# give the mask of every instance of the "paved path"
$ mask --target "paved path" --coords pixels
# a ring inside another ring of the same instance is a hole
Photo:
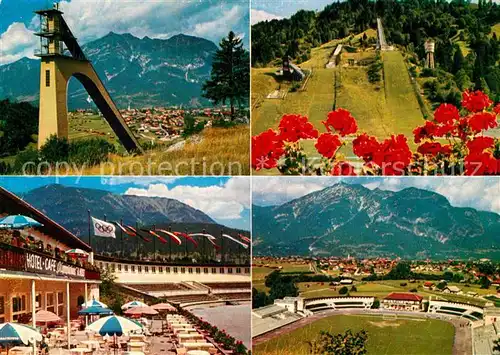
[[[385,314],[396,314],[400,317],[411,316],[411,317],[439,319],[451,323],[455,328],[455,334],[452,355],[472,355],[472,339],[471,330],[468,324],[469,322],[459,318],[452,317],[436,314],[421,312],[397,312],[378,310],[368,310],[354,309],[344,310],[329,310],[316,313],[313,315],[302,319],[298,321],[257,337],[253,338],[253,344],[254,346],[272,339],[279,336],[293,331],[313,322],[326,317],[337,315],[366,315],[381,316]]]

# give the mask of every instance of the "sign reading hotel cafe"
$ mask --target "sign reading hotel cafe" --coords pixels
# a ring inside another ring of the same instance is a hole
[[[26,269],[31,272],[48,274],[62,276],[67,276],[81,278],[85,278],[85,269],[76,266],[70,265],[56,259],[49,257],[27,252],[26,255]]]

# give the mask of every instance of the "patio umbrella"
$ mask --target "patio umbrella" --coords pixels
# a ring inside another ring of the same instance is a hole
[[[171,311],[173,312],[177,310],[177,309],[170,304],[166,303],[158,303],[160,304],[153,305],[152,308],[158,311]]]
[[[142,330],[143,327],[138,322],[128,319],[124,317],[116,316],[108,316],[100,319],[86,327],[86,329],[96,332],[103,336],[108,335],[113,336],[115,335],[120,336],[124,334],[127,335],[128,333]]]
[[[93,307],[94,306],[106,308],[110,308],[107,305],[101,302],[94,299],[92,300],[86,302],[81,305],[83,308]]]
[[[148,307],[141,307],[137,306],[139,307],[134,307],[130,308],[124,312],[127,315],[157,315],[158,313],[156,310],[151,307],[147,306]]]
[[[62,320],[59,316],[52,312],[44,310],[40,310],[36,312],[35,316],[36,322],[44,323],[53,322],[58,322]]]
[[[68,250],[65,252],[67,255],[74,256],[89,256],[89,253],[88,253],[81,249],[77,248],[78,249],[72,249]]]
[[[21,229],[31,227],[43,226],[44,225],[31,218],[26,216],[20,215],[11,215],[0,219],[0,228],[5,229]]]
[[[21,324],[17,323],[4,323],[0,325],[0,344],[4,345],[19,344],[29,345],[29,342],[33,344],[37,341],[42,341],[42,335],[35,329],[31,327]]]
[[[79,315],[111,315],[114,313],[111,309],[99,306],[92,306],[83,309],[78,312]]]
[[[129,302],[123,305],[122,308],[123,310],[128,309],[134,307],[148,307],[148,305],[143,302],[139,301],[131,301],[133,302]]]
[[[108,316],[100,319],[86,327],[86,330],[90,330],[98,333],[102,336],[108,335],[114,337],[115,345],[115,354],[117,353],[116,336],[128,335],[131,332],[141,331],[143,327],[140,323],[123,317],[117,316]]]

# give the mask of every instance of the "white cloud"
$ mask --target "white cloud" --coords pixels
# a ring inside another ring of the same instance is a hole
[[[122,176],[118,176],[106,177],[104,176],[100,178],[103,185],[115,185],[132,184],[142,186],[147,186],[154,183],[168,184],[172,183],[181,178],[177,177],[153,177],[155,176],[137,178],[137,177]]]
[[[34,49],[38,47],[39,40],[34,36],[33,32],[27,29],[24,23],[15,22],[10,25],[4,33],[0,35],[0,65],[16,61],[24,57],[34,58]]]
[[[254,203],[261,205],[272,205],[281,204],[291,200],[332,185],[340,181],[340,178],[320,177],[253,177],[252,183],[253,199]]]
[[[152,184],[145,188],[130,188],[124,193],[130,195],[164,197],[178,200],[204,212],[215,219],[222,220],[232,220],[242,218],[242,212],[250,207],[250,182],[248,177],[233,177],[222,185],[215,185],[203,187],[184,185],[180,185],[170,188],[164,184]]]
[[[235,6],[230,9],[225,11],[220,11],[219,15],[215,20],[203,22],[195,24],[194,28],[190,34],[201,37],[206,37],[209,33],[218,37],[223,37],[227,35],[229,31],[229,28],[235,28],[240,21],[244,14],[244,8],[239,6]]]
[[[282,19],[283,17],[261,10],[252,9],[251,12],[251,24],[253,25],[260,22],[265,21],[269,21],[275,19]]]
[[[248,7],[242,2],[234,1],[193,1],[189,0],[179,1],[175,0],[167,1],[144,1],[140,2],[127,0],[66,0],[59,3],[60,8],[67,23],[78,40],[82,44],[102,37],[110,32],[120,33],[129,33],[140,38],[147,36],[151,38],[160,38],[164,39],[180,33],[198,36],[217,42],[231,30],[237,33],[247,33],[249,27],[245,23],[248,19]],[[38,30],[39,24],[38,16],[34,16],[27,29],[22,23],[14,23],[20,35],[20,29],[31,46],[30,50],[19,51],[5,45],[3,50],[0,46],[0,64],[5,64],[19,59],[23,56],[32,56],[38,40],[29,30]],[[14,34],[7,31],[0,36],[6,36],[8,43],[19,43]]]

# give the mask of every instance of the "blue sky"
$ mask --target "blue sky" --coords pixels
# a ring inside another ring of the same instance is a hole
[[[462,207],[471,207],[481,210],[500,213],[500,177],[361,177],[357,178],[317,177],[254,177],[252,181],[252,195],[253,203],[261,206],[272,205],[279,205],[307,194],[341,182],[353,184],[361,184],[370,189],[380,188],[384,190],[399,191],[408,187],[414,187],[439,193],[447,198],[453,206]]]
[[[135,1],[113,0],[63,0],[58,1],[70,28],[81,44],[97,39],[112,31],[116,33],[129,33],[141,38],[145,36],[164,39],[180,33],[202,37],[211,40],[217,44],[231,29],[242,37],[247,48],[249,43],[249,5],[248,0],[140,0]],[[39,9],[50,7],[54,1],[40,0],[0,0],[0,65],[9,63],[24,57],[33,57],[33,50],[37,48],[38,40],[32,33],[38,28],[38,19],[32,11]]]
[[[248,177],[182,177],[178,178],[134,177],[13,177],[0,177],[0,186],[16,194],[21,194],[40,187],[55,183],[68,186],[106,190],[113,193],[157,197],[163,197],[176,199],[204,212],[221,224],[231,227],[250,230],[250,182]]]
[[[251,20],[252,24],[265,20],[270,20],[274,18],[287,18],[302,9],[307,10],[312,10],[316,11],[321,10],[326,6],[336,1],[332,0],[252,0]]]

